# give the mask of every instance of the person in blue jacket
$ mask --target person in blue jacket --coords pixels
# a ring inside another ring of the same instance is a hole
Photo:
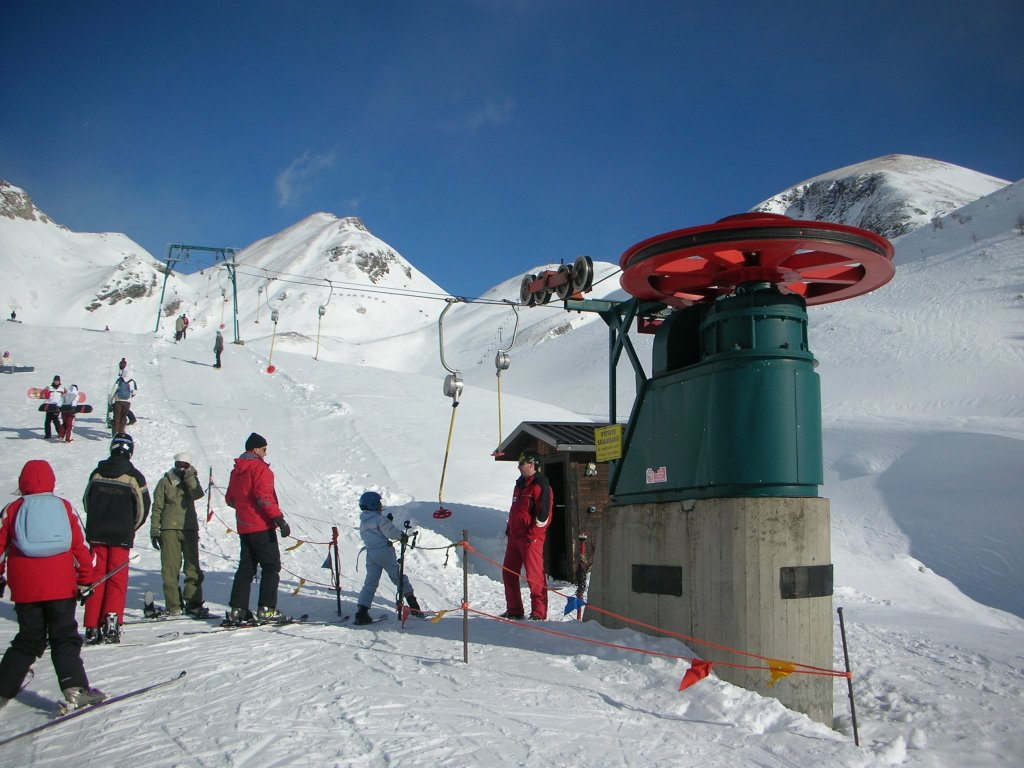
[[[369,611],[382,574],[385,570],[392,582],[398,587],[400,575],[398,561],[393,548],[393,541],[408,541],[408,534],[395,525],[391,515],[383,515],[384,505],[379,492],[365,491],[360,498],[360,534],[365,546],[366,558],[366,574],[363,587],[359,595],[357,612],[354,620],[354,624],[367,624],[372,622]],[[405,604],[409,606],[412,615],[423,616],[408,576],[403,573],[401,577],[401,588]]]

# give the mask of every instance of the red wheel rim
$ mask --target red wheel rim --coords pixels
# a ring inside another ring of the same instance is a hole
[[[679,230],[652,237],[627,250],[620,259],[622,287],[634,297],[677,307],[688,306],[734,292],[740,284],[761,282],[775,284],[781,292],[799,294],[810,305],[829,303],[864,294],[887,283],[894,276],[893,247],[887,239],[863,229],[834,223],[796,220],[776,214],[756,213],[727,217],[713,224]]]

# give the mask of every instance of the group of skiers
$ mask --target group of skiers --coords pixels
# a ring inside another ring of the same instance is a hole
[[[82,641],[75,618],[75,600],[84,602],[85,643],[119,643],[127,593],[129,557],[136,533],[149,518],[151,544],[159,551],[166,613],[207,619],[210,614],[204,605],[195,502],[205,494],[188,453],[175,454],[173,467],[162,476],[151,499],[145,476],[131,463],[135,447],[132,435],[122,431],[113,435],[108,456],[99,462],[88,478],[82,501],[85,518],[84,531],[70,502],[54,495],[55,476],[48,462],[34,459],[24,465],[19,480],[20,497],[3,509],[0,534],[0,597],[9,582],[20,629],[0,661],[0,708],[19,691],[32,663],[49,647],[67,709],[103,701],[106,694],[90,686],[80,656]],[[239,562],[233,579],[224,626],[292,621],[276,607],[281,561],[278,535],[288,537],[292,533],[277,500],[274,475],[267,462],[268,440],[253,431],[232,468],[224,500],[235,512],[240,544]],[[502,619],[525,619],[519,573],[525,567],[530,596],[530,620],[547,619],[547,591],[543,565],[544,540],[552,517],[553,498],[537,453],[528,450],[519,457],[519,470],[506,530],[507,542],[503,575],[506,606]],[[366,573],[353,623],[371,624],[370,608],[383,573],[387,573],[411,615],[424,615],[393,543],[405,545],[416,532],[396,525],[379,492],[367,491],[361,495],[359,529],[366,556]],[[260,581],[256,613],[250,611],[250,592],[258,569]],[[144,613],[154,618],[158,611],[150,603]],[[125,366],[121,366],[118,381],[124,381]],[[184,587],[178,582],[183,568]]]

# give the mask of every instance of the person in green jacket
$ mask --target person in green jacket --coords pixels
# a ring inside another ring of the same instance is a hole
[[[174,456],[174,467],[165,474],[157,484],[154,492],[151,519],[151,540],[154,548],[160,551],[163,588],[167,612],[172,615],[179,615],[184,610],[186,614],[198,618],[209,617],[209,610],[203,606],[202,584],[204,577],[199,561],[199,528],[194,502],[205,495],[188,454],[180,453]],[[184,589],[179,591],[179,575],[184,566]]]

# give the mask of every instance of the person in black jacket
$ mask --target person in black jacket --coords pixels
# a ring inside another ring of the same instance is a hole
[[[94,573],[97,580],[108,578],[93,589],[85,605],[86,643],[93,644],[101,642],[119,643],[128,582],[128,561],[135,534],[148,518],[151,501],[145,478],[130,462],[135,446],[128,433],[118,433],[111,442],[110,457],[99,462],[90,477],[83,496],[83,507],[86,514],[86,537],[95,558]]]

